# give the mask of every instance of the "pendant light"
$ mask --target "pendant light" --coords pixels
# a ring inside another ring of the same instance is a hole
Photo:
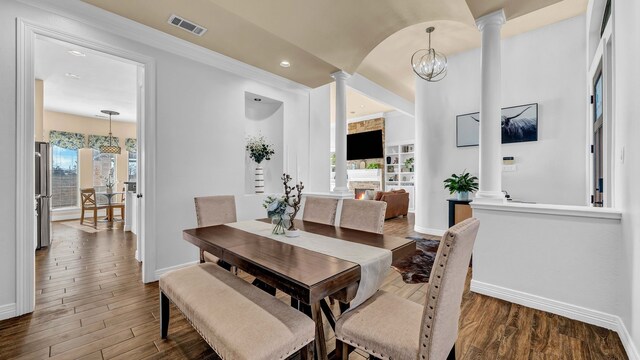
[[[111,130],[112,115],[119,115],[119,113],[115,111],[109,110],[101,110],[102,113],[110,115],[109,116],[109,145],[106,145],[100,146],[100,153],[113,154],[121,154],[121,149],[118,145],[114,145],[113,142],[113,138]]]
[[[445,77],[447,72],[447,57],[441,53],[435,51],[431,46],[431,33],[436,29],[433,27],[429,27],[426,29],[429,39],[429,45],[428,49],[420,49],[414,53],[411,59],[413,70],[420,78],[430,82],[435,82],[439,81]]]

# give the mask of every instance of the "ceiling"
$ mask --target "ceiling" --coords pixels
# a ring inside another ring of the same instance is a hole
[[[245,0],[241,1],[233,0],[82,0],[88,3],[156,29],[313,88],[332,82],[330,74],[340,69],[350,73],[357,72],[408,99],[413,100],[413,79],[406,81],[411,73],[409,59],[412,52],[425,46],[424,28],[429,24],[435,24],[440,28],[434,35],[434,47],[448,55],[479,46],[479,35],[473,19],[503,7],[508,21],[502,36],[514,35],[585,12],[587,0],[376,0],[373,7],[370,0]],[[167,20],[173,13],[208,29],[201,38],[169,24]],[[290,61],[291,67],[282,69],[279,65],[282,60]],[[410,48],[411,52],[407,57],[405,51]],[[557,11],[549,11],[553,6]]]
[[[45,110],[67,113],[87,117],[106,118],[99,110],[107,109],[116,111],[121,114],[112,118],[116,121],[135,122],[137,110],[136,105],[136,97],[137,67],[133,64],[87,49],[66,43],[42,38],[37,38],[35,48],[35,76],[44,81],[44,106]],[[75,56],[68,52],[73,50],[78,51],[85,56]],[[66,74],[78,76],[72,78]]]

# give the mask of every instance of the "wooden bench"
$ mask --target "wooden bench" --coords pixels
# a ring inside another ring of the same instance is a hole
[[[300,359],[305,360],[312,360],[315,332],[315,324],[310,318],[279,300],[262,291],[227,271],[212,263],[203,263],[167,273],[161,276],[159,284],[160,290],[161,338],[167,338],[169,318],[169,300],[174,303],[203,338],[222,359],[245,360],[263,360],[285,359],[300,351]]]

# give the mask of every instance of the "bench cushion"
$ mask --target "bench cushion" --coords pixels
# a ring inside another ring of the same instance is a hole
[[[222,359],[262,359],[269,360],[286,358],[314,340],[315,332],[314,322],[307,316],[216,265],[212,263],[203,263],[167,273],[160,277],[160,288],[164,293],[183,313],[201,335]]]

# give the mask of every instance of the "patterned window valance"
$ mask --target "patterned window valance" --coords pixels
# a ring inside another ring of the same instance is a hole
[[[100,150],[100,147],[104,145],[109,145],[109,136],[95,135],[89,135],[88,140],[88,147],[91,148],[95,150]],[[112,145],[119,146],[119,138],[117,137],[113,137]]]
[[[126,138],[125,143],[125,147],[128,152],[132,153],[136,153],[137,151],[137,139],[133,138]]]
[[[76,150],[85,147],[85,136],[84,134],[52,130],[49,138],[51,144],[62,148],[72,150]]]

